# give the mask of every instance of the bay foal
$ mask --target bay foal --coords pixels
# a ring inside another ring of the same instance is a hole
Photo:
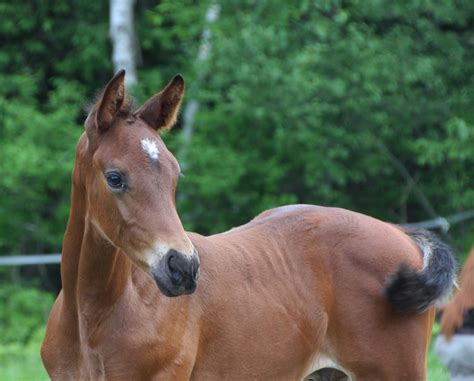
[[[424,380],[426,355],[433,319],[433,303],[449,292],[454,275],[453,259],[446,247],[426,232],[409,232],[367,216],[341,209],[301,205],[283,207],[266,211],[246,225],[209,237],[184,231],[175,207],[175,189],[180,172],[179,165],[156,132],[171,127],[175,120],[184,92],[184,81],[179,75],[135,112],[131,110],[124,91],[124,74],[122,70],[109,83],[85,121],[85,131],[78,143],[72,181],[71,211],[64,239],[61,272],[63,288],[52,309],[41,353],[44,364],[52,380],[300,380],[319,368],[331,366],[344,370],[353,380]]]

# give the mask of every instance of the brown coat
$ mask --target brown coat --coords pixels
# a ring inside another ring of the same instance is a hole
[[[446,338],[450,340],[456,329],[462,327],[463,323],[463,315],[466,310],[474,308],[474,247],[473,247],[461,273],[460,278],[459,290],[456,293],[452,301],[444,307],[441,320],[441,331]]]

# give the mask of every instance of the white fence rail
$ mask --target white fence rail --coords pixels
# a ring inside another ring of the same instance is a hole
[[[449,230],[450,226],[466,220],[474,218],[474,209],[466,211],[457,214],[444,217],[438,217],[434,219],[413,223],[402,224],[402,226],[419,228],[430,229],[440,228],[443,232],[447,232]]]
[[[36,254],[34,255],[29,255],[7,256],[0,256],[0,266],[14,266],[31,265],[54,264],[59,264],[61,260],[61,254]]]

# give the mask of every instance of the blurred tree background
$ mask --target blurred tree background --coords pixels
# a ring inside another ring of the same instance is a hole
[[[396,223],[411,222],[454,214],[474,208],[474,2],[448,0],[290,1],[248,0],[210,1],[136,0],[135,21],[137,41],[138,83],[132,91],[139,104],[156,92],[178,71],[185,76],[188,86],[184,105],[192,99],[200,105],[190,135],[184,137],[182,116],[174,130],[163,138],[183,163],[185,175],[178,186],[178,207],[185,227],[207,235],[244,223],[265,209],[288,203],[308,203],[348,208]],[[0,3],[0,239],[0,254],[60,252],[69,207],[70,175],[73,166],[75,142],[83,130],[84,106],[113,75],[109,29],[109,3],[80,0],[28,1]],[[1,269],[1,279],[43,279],[42,287],[57,291],[59,284],[58,267]],[[453,225],[447,238],[462,253],[474,239],[474,220]],[[206,59],[198,59],[202,33],[207,27],[212,35]],[[213,23],[206,22],[206,12],[217,3],[220,14]]]
[[[188,83],[187,100],[196,99],[200,104],[190,141],[182,141],[182,119],[165,140],[178,156],[185,154],[185,176],[179,185],[179,208],[186,227],[208,235],[245,222],[266,208],[297,202],[345,207],[398,223],[448,215],[474,207],[474,3],[450,1],[331,1],[319,2],[229,1],[221,3],[218,20],[205,26],[205,14],[210,2],[164,0],[158,3],[137,1],[135,18],[139,60],[139,82],[133,92],[139,104],[161,88],[177,71],[183,73]],[[108,4],[103,2],[27,1],[19,5],[13,2],[1,4],[0,99],[0,253],[59,252],[69,207],[70,173],[73,165],[75,141],[81,133],[87,103],[113,74],[108,33]],[[210,27],[212,43],[206,61],[196,60],[203,30]],[[464,234],[472,236],[473,227],[464,223]]]

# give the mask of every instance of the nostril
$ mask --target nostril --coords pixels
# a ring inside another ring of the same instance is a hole
[[[170,254],[168,258],[168,266],[171,271],[178,271],[178,270],[176,262],[176,256],[174,254]]]
[[[176,255],[172,254],[168,257],[168,262],[167,262],[170,274],[170,277],[173,283],[177,284],[182,282],[183,278],[182,272],[179,269]]]

